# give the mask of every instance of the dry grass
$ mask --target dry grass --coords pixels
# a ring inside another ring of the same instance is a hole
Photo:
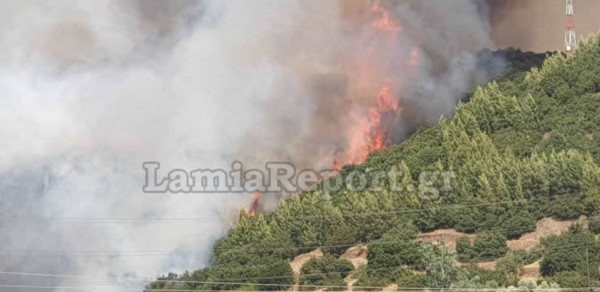
[[[290,265],[294,273],[295,277],[295,284],[291,289],[291,291],[299,291],[298,283],[299,279],[300,269],[301,271],[302,266],[312,258],[319,258],[323,256],[323,252],[320,248],[310,252],[298,255],[291,262],[290,260]]]
[[[367,256],[367,246],[361,245],[357,245],[359,246],[352,247],[348,249],[345,253],[340,256],[340,259],[347,260],[351,262],[354,267],[355,268],[357,268],[361,265],[365,265],[368,263]]]
[[[537,222],[536,229],[532,232],[522,235],[519,239],[511,240],[507,242],[508,247],[513,250],[530,250],[539,244],[541,238],[547,237],[551,235],[559,235],[568,230],[572,223],[579,223],[585,226],[587,221],[585,217],[581,217],[580,219],[576,220],[560,221],[550,218],[544,218]]]
[[[533,279],[537,279],[541,278],[540,269],[540,262],[538,261],[531,264],[524,266],[523,269],[519,275],[519,278],[523,279],[524,278]]]
[[[384,288],[383,289],[382,291],[397,291],[398,287],[398,285],[393,283]]]
[[[537,222],[535,231],[522,235],[519,239],[511,240],[507,242],[508,247],[513,250],[530,250],[537,246],[542,238],[554,235],[559,235],[566,231],[573,223],[577,223],[587,226],[587,218],[583,216],[577,220],[560,221],[550,218],[543,218]],[[463,236],[467,236],[472,243],[476,235],[459,232],[453,229],[440,229],[430,232],[422,233],[417,236],[417,241],[438,244],[443,239],[449,251],[455,251],[457,239]],[[360,266],[368,264],[367,255],[367,246],[363,245],[357,245],[348,249],[339,257],[351,262],[355,269]],[[290,262],[290,265],[297,278],[303,265],[312,258],[319,258],[323,256],[322,249],[317,249],[310,252],[299,255]],[[524,267],[519,277],[524,278],[537,279],[541,277],[539,270],[539,261]],[[494,270],[498,260],[492,261],[476,263],[481,268],[487,270]],[[352,291],[352,287],[357,280],[350,275],[344,280],[348,285],[348,291]],[[392,284],[382,290],[384,291],[396,291],[398,287],[396,284]],[[466,263],[454,262],[460,266],[468,265]],[[297,283],[291,290],[298,291]]]
[[[559,235],[567,230],[574,223],[578,223],[586,226],[588,221],[583,216],[577,220],[560,221],[550,218],[544,218],[537,222],[536,228],[533,232],[527,233],[516,239],[507,241],[508,247],[513,250],[530,250],[539,244],[541,238],[553,235]],[[444,240],[447,248],[451,251],[455,251],[456,247],[456,240],[462,236],[466,236],[473,242],[476,235],[459,232],[453,229],[441,229],[430,232],[418,234],[417,241],[426,242],[437,244],[442,240]]]
[[[437,244],[443,239],[446,247],[451,251],[455,251],[456,247],[456,243],[457,239],[463,236],[467,236],[473,243],[475,236],[474,234],[468,234],[457,231],[453,229],[441,229],[430,232],[422,233],[417,236],[417,241],[426,242]]]
[[[347,250],[339,258],[350,261],[356,270],[359,266],[368,265],[367,254],[367,246],[363,245],[359,245],[352,247]],[[354,278],[352,274],[349,274],[344,280],[348,286],[348,291],[353,291],[353,285],[359,280]]]
[[[302,266],[312,258],[319,258],[323,256],[323,252],[320,248],[310,252],[296,256],[290,263],[290,265],[292,269],[295,274],[299,274],[302,267]]]
[[[353,291],[353,285],[359,280],[357,279],[351,278],[351,275],[350,275],[344,279],[348,286],[348,290],[346,290],[350,292]]]
[[[552,134],[551,130],[550,132],[548,132],[544,133],[543,138],[543,140],[547,140],[551,138]]]
[[[490,261],[480,262],[476,263],[477,266],[482,269],[491,271],[495,270],[496,264],[497,264],[497,260],[493,260],[495,261]],[[460,267],[465,266],[467,266],[471,263],[466,263],[455,261],[455,265]]]

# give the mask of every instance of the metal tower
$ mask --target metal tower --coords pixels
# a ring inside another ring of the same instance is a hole
[[[566,18],[565,41],[565,52],[570,53],[574,50],[577,44],[575,28],[573,0],[566,0]]]

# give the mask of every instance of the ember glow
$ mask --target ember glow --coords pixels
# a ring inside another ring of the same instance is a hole
[[[371,25],[381,31],[390,32],[394,34],[402,31],[401,26],[394,20],[390,16],[389,12],[381,5],[379,1],[374,1],[371,7],[371,11],[379,15],[381,17],[376,20]]]
[[[251,204],[249,209],[247,213],[249,217],[253,217],[256,216],[262,197],[262,193],[258,191],[253,194]]]
[[[368,116],[361,120],[359,123],[358,129],[350,141],[349,147],[343,156],[334,161],[334,169],[339,170],[344,164],[358,164],[364,162],[371,152],[378,151],[389,147],[391,143],[390,136],[391,129],[387,128],[383,123],[383,116],[389,116],[396,117],[400,115],[400,109],[398,99],[393,93],[391,86],[386,84],[381,87],[376,95],[375,104],[368,109]]]
[[[413,68],[417,67],[419,62],[419,58],[421,53],[419,48],[415,46],[415,47],[412,48],[410,52],[410,58],[408,62],[408,66],[411,68]]]
[[[383,124],[384,116],[388,116],[394,118],[398,118],[400,114],[400,110],[399,99],[396,95],[390,82],[385,82],[373,95],[373,101],[367,112],[365,117],[359,120],[355,133],[351,136],[347,150],[341,156],[334,159],[333,169],[339,171],[344,164],[359,164],[365,161],[370,153],[384,149],[391,145],[390,132],[393,130]],[[370,11],[379,18],[372,23],[372,26],[376,32],[380,32],[389,33],[388,38],[392,40],[396,39],[402,30],[398,22],[392,19],[389,12],[378,1],[374,1],[371,7]],[[418,57],[418,48],[415,47],[411,52],[411,57],[408,61],[409,65],[416,64]],[[374,70],[364,70],[369,73]]]

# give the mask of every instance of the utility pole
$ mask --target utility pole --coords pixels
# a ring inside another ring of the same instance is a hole
[[[574,8],[573,4],[574,0],[566,0],[566,16],[565,39],[565,53],[568,54],[574,51],[577,45],[577,42],[575,29]]]

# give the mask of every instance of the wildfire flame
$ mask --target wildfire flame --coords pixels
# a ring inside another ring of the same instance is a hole
[[[247,213],[248,217],[252,217],[256,216],[262,197],[262,193],[258,191],[257,191],[253,194],[251,203],[250,208]]]
[[[364,118],[358,121],[356,129],[349,142],[348,148],[342,153],[336,156],[333,162],[333,169],[339,171],[346,164],[358,164],[364,162],[371,152],[378,151],[389,147],[391,143],[390,136],[390,130],[383,124],[384,116],[389,115],[398,116],[401,111],[398,98],[394,93],[394,89],[390,82],[384,82],[384,84],[379,86],[375,94],[375,97]],[[370,24],[377,31],[384,33],[393,41],[402,30],[400,24],[391,18],[389,13],[378,1],[374,1],[370,11],[379,17]],[[262,194],[259,192],[255,192],[252,198],[252,202],[249,210],[247,213],[250,218],[256,216],[258,207],[260,203]],[[417,64],[420,52],[417,47],[411,51],[408,62],[409,66],[413,67]],[[370,72],[370,70],[366,70],[365,73]]]
[[[402,30],[401,26],[395,21],[391,18],[388,11],[377,1],[373,1],[373,4],[370,11],[380,14],[380,19],[373,21],[372,26],[376,28],[381,31],[390,32],[394,33],[401,32]]]
[[[340,156],[335,158],[333,164],[333,169],[339,171],[344,164],[358,164],[364,162],[371,152],[378,151],[389,147],[391,143],[389,130],[382,123],[384,114],[390,114],[396,116],[400,114],[400,108],[398,99],[394,94],[393,89],[389,82],[379,87],[373,104],[369,109],[366,117],[358,122],[357,129],[350,139],[348,149]],[[372,27],[379,31],[389,33],[390,39],[395,39],[402,29],[398,22],[392,19],[389,13],[378,1],[374,1],[370,10],[380,17],[372,23]],[[413,67],[417,64],[419,55],[418,47],[411,51],[411,57],[408,64]]]
[[[390,85],[384,85],[380,88],[376,97],[375,104],[369,109],[368,116],[364,119],[360,121],[358,129],[351,138],[350,145],[343,157],[335,160],[333,168],[338,171],[343,164],[351,163],[355,164],[364,162],[371,152],[378,151],[387,148],[391,143],[389,136],[389,131],[382,124],[382,116],[385,114],[399,115],[400,111],[399,105],[397,100],[393,94]]]

